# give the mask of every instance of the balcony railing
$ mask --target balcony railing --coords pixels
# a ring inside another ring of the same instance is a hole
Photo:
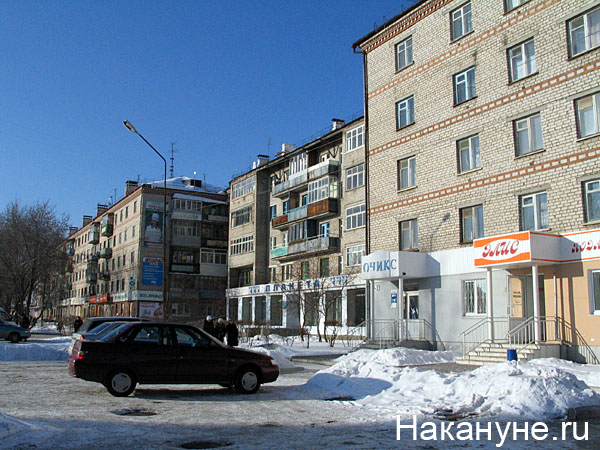
[[[276,227],[288,224],[288,215],[287,213],[282,215],[274,217],[272,220],[272,226],[275,227]]]
[[[288,245],[287,255],[291,255],[301,253],[328,251],[335,251],[339,250],[339,237],[323,236],[318,236],[301,241],[297,241]]]
[[[309,167],[308,172],[308,179],[313,180],[321,177],[328,174],[339,173],[339,161],[331,159],[329,159],[313,166]]]
[[[111,224],[107,224],[102,226],[101,231],[102,236],[107,237],[108,237],[112,236],[113,232],[113,225]]]
[[[108,248],[105,248],[101,249],[99,254],[100,258],[102,258],[107,259],[112,257],[112,248],[106,247]]]
[[[296,187],[304,185],[308,180],[308,170],[306,169],[293,175],[287,180],[273,186],[272,193],[274,195],[279,195],[287,191]]]
[[[270,253],[271,258],[276,258],[280,257],[285,256],[288,254],[288,245],[280,247],[271,250]]]

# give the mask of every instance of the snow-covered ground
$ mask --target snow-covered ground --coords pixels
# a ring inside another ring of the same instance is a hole
[[[312,342],[309,348],[298,340],[291,344],[283,338],[255,339],[251,344],[253,350],[269,354],[279,362],[283,374],[276,383],[266,385],[255,396],[241,396],[226,390],[202,386],[140,386],[131,397],[120,399],[111,397],[101,385],[68,377],[65,365],[53,361],[66,360],[70,337],[33,337],[26,343],[12,344],[0,340],[0,371],[0,449],[33,445],[45,449],[41,436],[66,436],[73,432],[76,436],[59,448],[86,446],[93,440],[116,430],[132,437],[125,447],[163,448],[170,439],[148,436],[153,424],[167,436],[177,436],[176,427],[186,436],[200,433],[196,428],[210,429],[211,440],[220,433],[230,433],[224,439],[236,448],[310,448],[317,445],[334,448],[377,448],[402,447],[395,442],[394,418],[398,415],[408,420],[414,414],[421,420],[442,420],[446,418],[476,420],[538,420],[551,421],[565,417],[570,408],[600,404],[600,395],[589,387],[600,386],[600,367],[582,365],[555,359],[542,359],[514,366],[508,363],[449,373],[439,371],[439,364],[453,363],[454,355],[450,352],[431,352],[404,348],[349,351],[348,346],[330,347],[324,343]],[[332,366],[311,366],[312,370],[302,370],[306,363],[289,361],[294,356],[310,356],[327,354],[340,355]],[[305,440],[303,445],[292,440],[271,442],[278,430]],[[127,416],[127,410],[146,411],[148,417]],[[248,426],[252,429],[253,437],[247,439]],[[374,437],[371,433],[384,433],[384,437]],[[122,409],[126,415],[115,416]],[[83,431],[76,429],[79,421]]]

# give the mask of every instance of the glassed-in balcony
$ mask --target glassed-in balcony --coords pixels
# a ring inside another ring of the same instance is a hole
[[[318,164],[312,166],[308,168],[308,180],[311,181],[321,177],[328,174],[334,174],[339,173],[339,161],[333,159],[329,159]]]
[[[99,254],[100,258],[108,259],[112,257],[112,248],[104,248],[102,249],[101,249]]]
[[[88,233],[88,240],[90,244],[97,244],[99,243],[100,235],[99,231],[96,229],[91,229]]]
[[[307,183],[308,179],[308,171],[309,170],[305,169],[299,172],[298,172],[293,175],[287,180],[280,183],[274,185],[272,189],[272,196],[280,196],[289,192],[295,189],[302,187]]]
[[[97,282],[98,274],[95,272],[88,272],[86,275],[86,282],[89,284],[94,284]]]
[[[279,258],[292,255],[334,251],[339,251],[340,241],[338,237],[324,236],[318,236],[291,243],[287,246],[271,250],[271,258]]]
[[[285,256],[288,254],[288,245],[280,247],[271,250],[270,253],[271,258],[276,258],[280,257]]]

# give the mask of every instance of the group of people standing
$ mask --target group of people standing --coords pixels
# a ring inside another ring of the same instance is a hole
[[[223,318],[217,319],[216,324],[213,320],[212,316],[208,315],[204,321],[203,327],[204,331],[215,337],[224,343],[227,337],[227,345],[232,346],[237,346],[239,343],[238,339],[239,333],[238,329],[232,319],[227,319],[227,324]]]

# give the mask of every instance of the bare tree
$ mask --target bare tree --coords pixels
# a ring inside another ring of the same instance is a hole
[[[2,299],[4,307],[16,318],[28,315],[35,296],[39,294],[42,307],[47,306],[44,302],[58,289],[64,287],[61,276],[67,260],[63,245],[68,227],[66,216],[59,217],[48,202],[25,206],[20,205],[17,200],[8,205],[0,214],[0,272],[2,276]]]

